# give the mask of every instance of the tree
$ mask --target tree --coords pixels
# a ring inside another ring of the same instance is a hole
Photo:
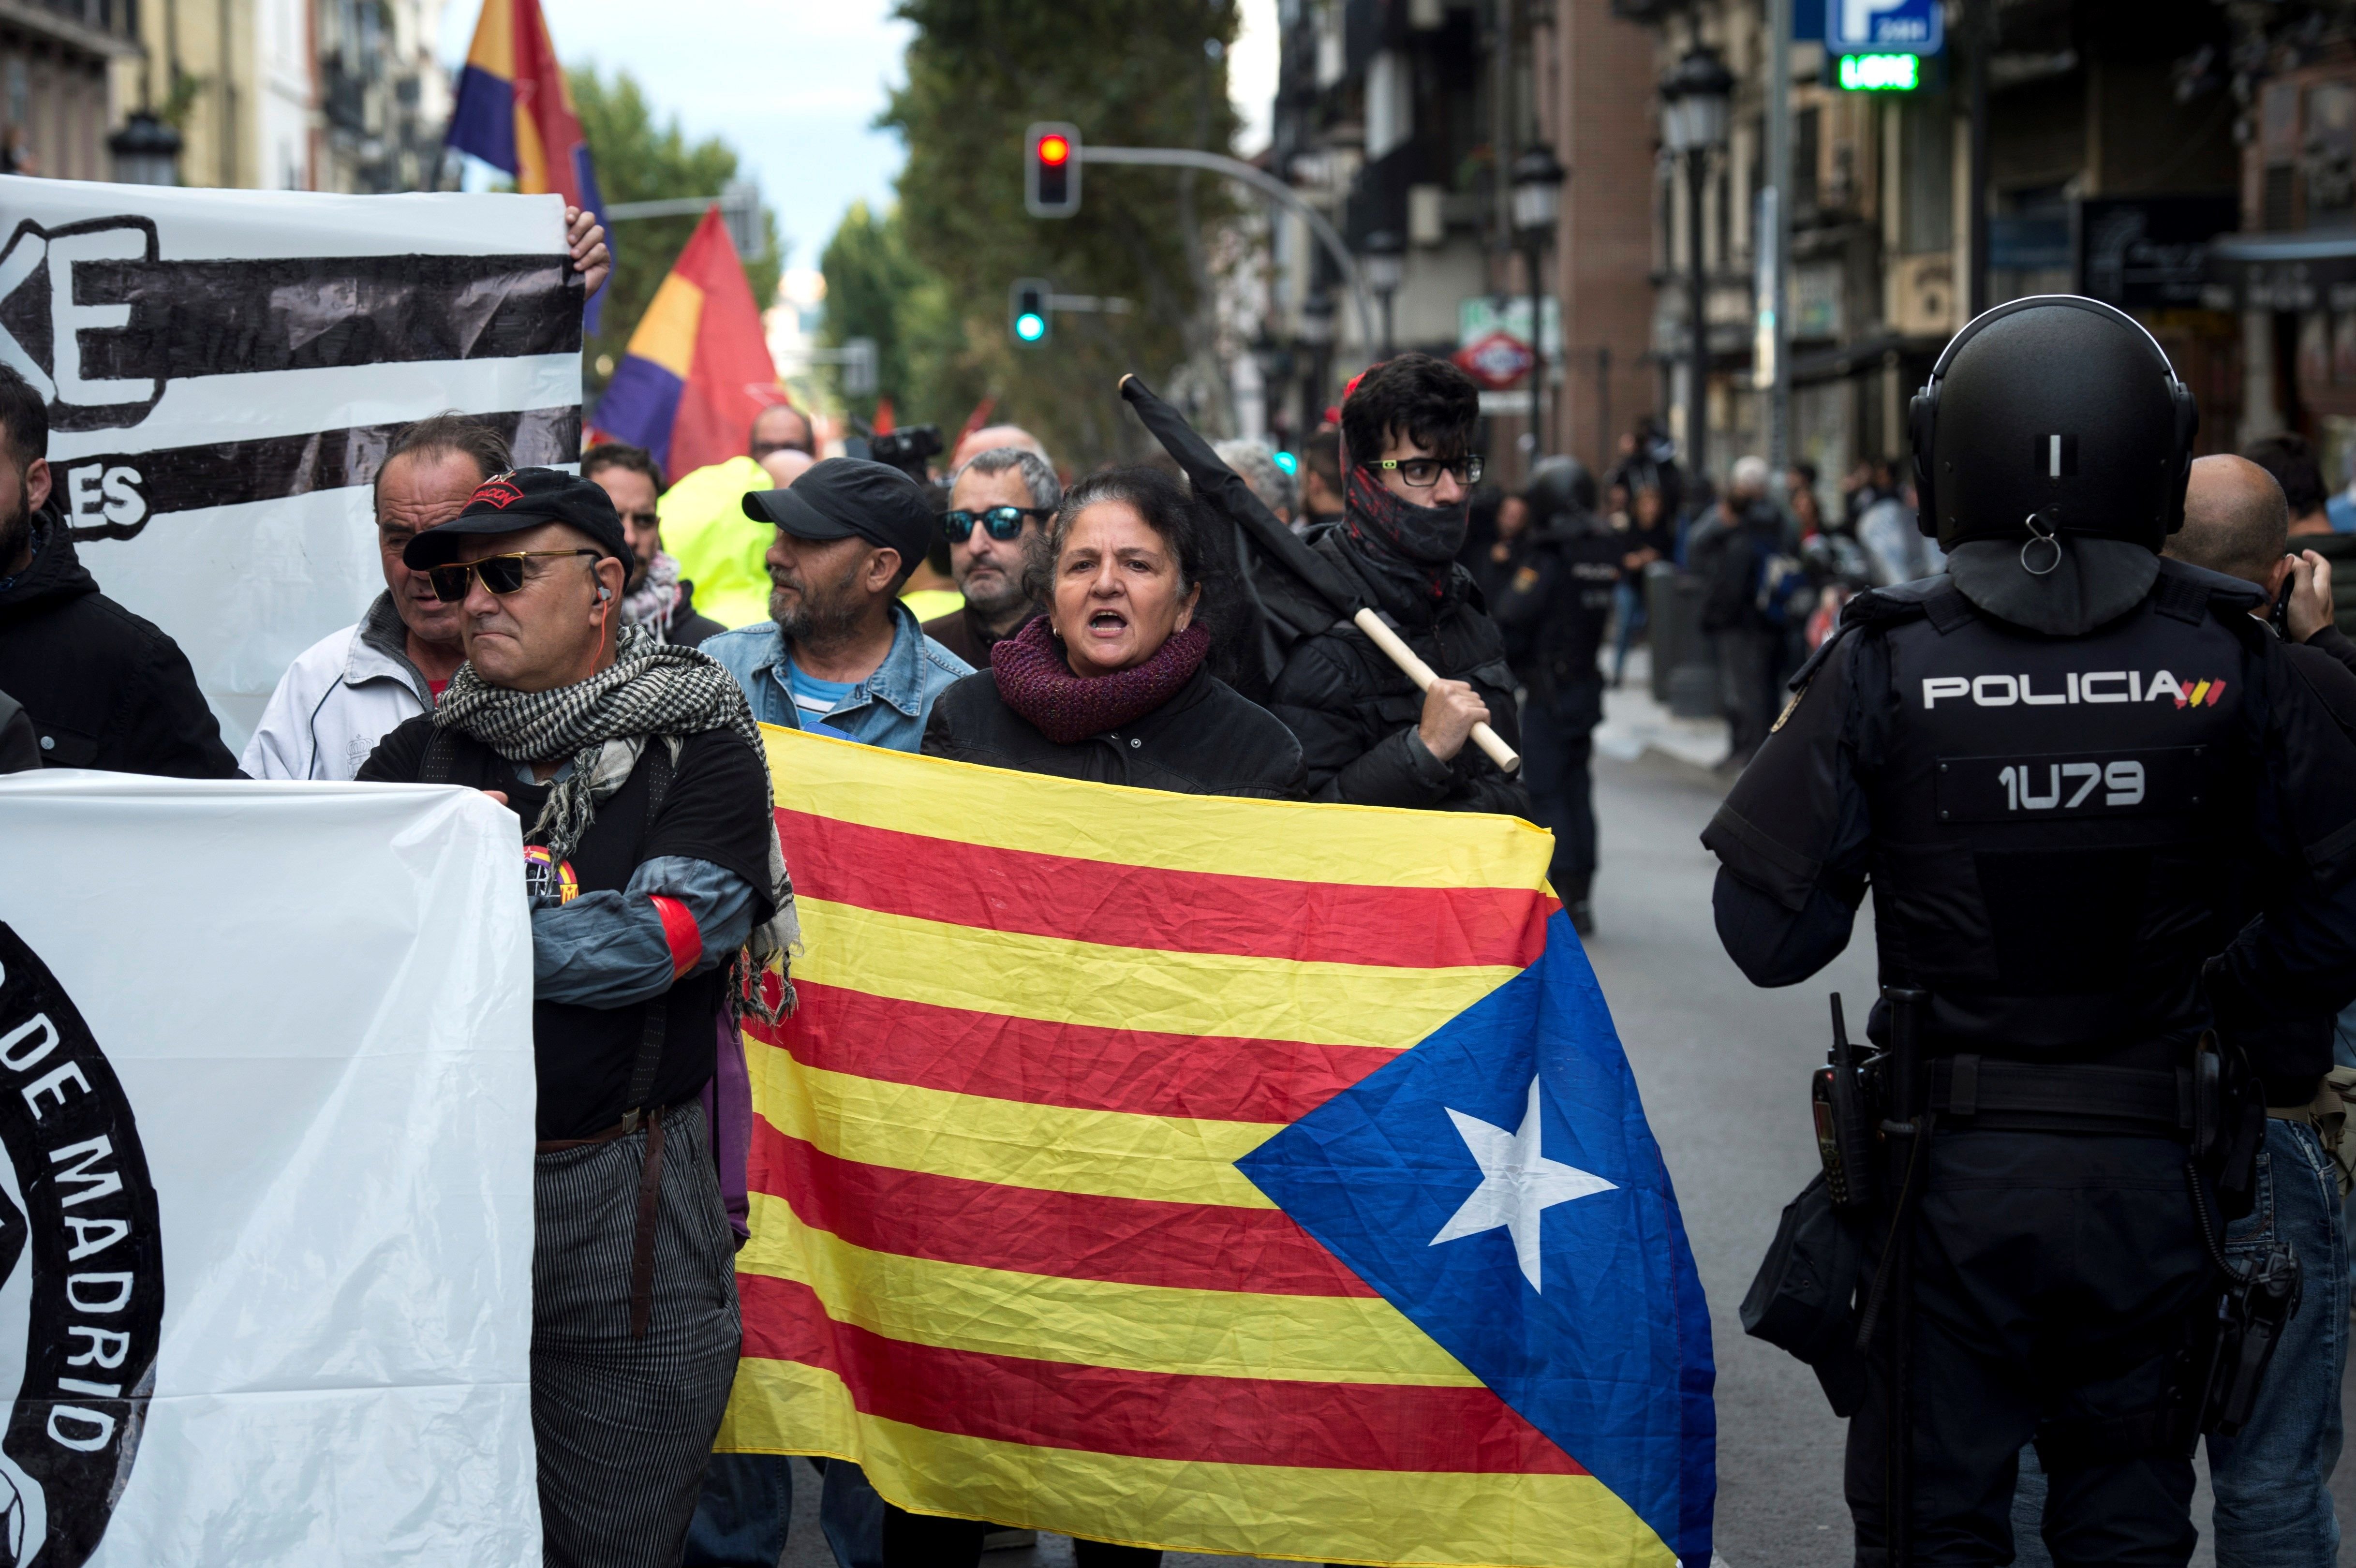
[[[616,73],[610,85],[594,68],[567,73],[576,109],[593,155],[603,196],[609,204],[719,194],[725,184],[739,177],[738,154],[717,137],[689,144],[675,116],[659,128],[637,82],[626,72]],[[609,374],[598,367],[618,362],[641,315],[700,220],[691,217],[633,220],[609,229],[616,261],[603,309],[602,330],[584,344],[584,400],[593,403]],[[772,213],[762,212],[763,251],[744,261],[754,300],[765,309],[774,299],[785,252]]]
[[[905,58],[906,80],[878,123],[899,131],[908,145],[896,216],[911,255],[941,280],[955,352],[927,369],[926,407],[963,411],[986,393],[1000,397],[996,416],[1031,427],[1067,467],[1143,454],[1151,442],[1122,413],[1113,389],[1125,370],[1217,389],[1207,230],[1234,212],[1232,197],[1219,181],[1161,168],[1087,166],[1080,214],[1065,221],[1031,219],[1023,205],[1023,129],[1034,120],[1072,121],[1087,143],[1228,149],[1237,126],[1226,92],[1225,56],[1237,28],[1237,0],[1094,0],[1085,6],[1033,0],[901,0],[896,13],[917,28]],[[1129,315],[1060,314],[1048,345],[1017,349],[1006,336],[1007,291],[1017,277],[1046,277],[1060,293],[1120,297],[1134,303]]]
[[[833,347],[857,336],[873,340],[877,354],[877,391],[843,400],[851,413],[872,421],[880,397],[891,399],[899,423],[939,422],[954,431],[968,411],[955,402],[953,366],[962,351],[962,328],[952,313],[945,283],[910,254],[896,208],[879,219],[862,200],[851,206],[820,257],[827,285],[823,339]]]

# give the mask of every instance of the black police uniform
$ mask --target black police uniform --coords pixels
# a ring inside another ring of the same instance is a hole
[[[1882,984],[1929,992],[1923,1031],[1933,1134],[1914,1221],[1911,1527],[1915,1564],[2001,1564],[2013,1556],[2008,1517],[2018,1449],[2034,1436],[2051,1483],[2046,1535],[2057,1563],[2183,1564],[2192,1549],[2190,1434],[2180,1410],[2177,1359],[2218,1288],[2188,1186],[2191,1055],[2203,1029],[2255,1037],[2266,1019],[2339,1008],[2356,987],[2356,749],[2251,610],[2260,595],[2248,584],[2167,560],[2114,537],[2039,547],[2072,560],[2068,594],[2032,577],[1993,592],[1967,572],[1860,595],[1703,837],[1722,864],[1714,900],[1721,941],[1754,983],[1792,985],[1842,950],[1869,884]],[[1861,1565],[1886,1562],[1884,1361],[1877,1357],[1850,1433],[1847,1484]],[[1976,570],[2018,548],[2010,539],[1962,556]],[[2244,931],[2228,915],[2246,895],[2263,913]],[[2187,420],[2176,441],[2179,476],[2191,442]]]
[[[1529,497],[1536,522],[1524,560],[1492,590],[1492,614],[1506,633],[1508,654],[1526,694],[1521,712],[1522,772],[1537,823],[1557,836],[1548,880],[1582,923],[1598,859],[1591,791],[1592,731],[1601,720],[1604,680],[1598,659],[1627,544],[1593,513],[1591,479],[1575,467],[1567,485],[1580,493],[1556,494],[1542,481],[1560,475],[1559,470],[1533,483]]]

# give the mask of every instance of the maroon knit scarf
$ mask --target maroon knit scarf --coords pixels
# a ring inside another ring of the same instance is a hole
[[[1162,707],[1192,679],[1205,660],[1211,639],[1199,621],[1172,636],[1141,665],[1099,677],[1075,676],[1044,616],[1036,617],[991,649],[992,674],[1001,699],[1052,741],[1067,745],[1136,720]]]

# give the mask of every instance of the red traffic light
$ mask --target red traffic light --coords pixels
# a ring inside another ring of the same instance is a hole
[[[1066,122],[1033,122],[1026,130],[1025,206],[1032,216],[1042,218],[1069,218],[1078,209],[1085,154],[1078,126]]]

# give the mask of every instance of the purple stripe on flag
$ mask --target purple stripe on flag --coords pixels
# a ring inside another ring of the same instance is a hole
[[[668,469],[674,419],[685,386],[681,379],[656,363],[636,356],[626,356],[607,386],[592,422],[609,436],[645,447]]]
[[[512,83],[469,64],[462,71],[445,139],[448,146],[475,156],[511,175],[518,169],[515,142],[515,101]]]

